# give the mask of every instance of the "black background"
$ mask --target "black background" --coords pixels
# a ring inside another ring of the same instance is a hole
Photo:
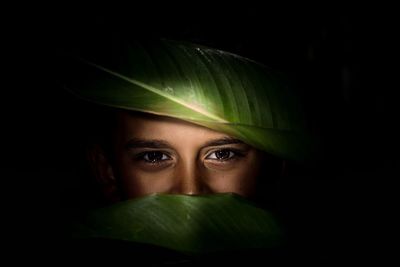
[[[21,6],[4,9],[2,20],[2,106],[2,179],[5,183],[2,188],[6,206],[4,218],[8,245],[21,253],[34,250],[39,240],[49,244],[58,233],[57,222],[63,197],[79,185],[72,177],[76,174],[79,128],[74,122],[74,118],[79,117],[79,109],[61,89],[57,78],[57,52],[69,42],[75,42],[88,33],[101,29],[114,30],[130,35],[142,34],[195,42],[246,56],[289,74],[297,81],[299,89],[306,97],[308,110],[312,119],[314,132],[322,136],[325,145],[316,165],[310,166],[300,175],[294,174],[282,182],[281,201],[286,210],[293,237],[293,247],[298,248],[297,256],[312,261],[327,263],[376,259],[383,261],[390,250],[389,241],[394,238],[392,225],[395,181],[399,176],[399,155],[397,99],[398,93],[396,46],[397,29],[395,12],[391,7],[375,6],[333,6],[329,7],[303,6],[273,7],[269,5],[232,4],[224,5],[194,3],[190,6],[179,5],[107,6]],[[47,256],[43,251],[35,255]]]

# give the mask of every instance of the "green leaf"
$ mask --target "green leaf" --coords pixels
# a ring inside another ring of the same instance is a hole
[[[67,74],[65,85],[68,90],[79,97],[102,105],[172,117],[188,121],[232,135],[255,147],[281,157],[302,160],[309,158],[312,151],[312,142],[306,130],[305,118],[301,102],[283,76],[254,61],[226,52],[197,45],[162,40],[150,42],[111,42],[111,46],[101,45],[102,49],[98,49],[77,53]]]
[[[74,234],[75,238],[97,238],[129,241],[154,245],[190,254],[231,250],[262,248],[275,248],[282,244],[282,232],[275,218],[268,212],[255,206],[243,198],[233,194],[221,194],[196,196],[155,194],[149,196],[123,202],[107,207],[95,210],[88,214],[85,220],[76,226]]]

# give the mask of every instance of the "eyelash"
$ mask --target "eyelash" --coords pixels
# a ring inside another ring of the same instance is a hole
[[[236,159],[235,158],[244,156],[244,154],[240,151],[236,149],[232,149],[230,148],[228,149],[222,149],[216,150],[209,154],[206,158],[207,160],[213,154],[217,153],[218,152],[224,151],[229,152],[229,154],[230,156],[232,152],[232,156],[226,159],[222,159],[212,158],[212,160],[216,160],[220,162],[224,162],[232,160]]]
[[[147,151],[145,152],[139,153],[135,158],[138,160],[143,161],[148,164],[154,165],[161,164],[161,163],[166,161],[172,158],[166,153],[164,153],[160,151]],[[155,162],[145,159],[146,155],[147,155],[148,157],[149,153],[160,153],[162,154],[162,158],[167,155],[168,159],[166,159],[158,161],[153,161]]]
[[[171,157],[166,153],[159,151],[148,151],[140,153],[135,157],[138,160],[144,161],[147,165],[148,164],[154,165],[161,164],[166,161],[171,159]],[[220,162],[224,162],[228,161],[233,160],[238,157],[243,157],[244,155],[240,150],[234,149],[228,148],[230,149],[222,149],[216,150],[209,154],[205,159],[209,159],[209,156],[218,152],[225,151],[229,152],[229,158],[225,159],[220,159],[214,158],[210,160],[216,160]],[[167,155],[168,159],[153,161],[151,161],[144,158],[150,154],[148,153],[161,153],[163,159],[165,155],[166,157]]]

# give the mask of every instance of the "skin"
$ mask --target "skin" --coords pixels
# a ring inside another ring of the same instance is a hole
[[[117,120],[113,138],[113,161],[97,160],[96,165],[100,166],[97,171],[101,179],[115,182],[106,182],[107,186],[106,194],[111,195],[115,201],[124,198],[130,199],[154,193],[184,194],[191,195],[233,192],[248,198],[255,192],[256,178],[260,172],[262,157],[261,152],[249,145],[227,135],[198,125],[169,117],[123,111],[119,111],[116,116]],[[115,198],[117,189],[119,186],[119,196]]]

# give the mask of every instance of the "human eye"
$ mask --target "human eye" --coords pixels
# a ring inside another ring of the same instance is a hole
[[[148,164],[159,164],[172,159],[171,158],[168,154],[167,154],[161,151],[148,151],[140,153],[135,157],[138,160],[143,161]]]
[[[243,153],[235,149],[230,149],[219,149],[211,152],[206,158],[207,159],[224,162],[222,161],[227,161],[235,159],[235,158],[243,156]]]

